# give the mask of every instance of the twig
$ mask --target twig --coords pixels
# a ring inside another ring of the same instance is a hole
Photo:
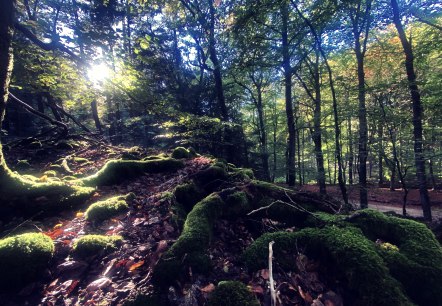
[[[275,242],[274,241],[270,241],[272,242],[269,242],[269,255],[268,259],[269,267],[269,276],[271,299],[271,304],[272,306],[276,306],[276,297],[275,286],[273,276],[273,269],[272,265],[273,255],[273,249],[272,247]]]

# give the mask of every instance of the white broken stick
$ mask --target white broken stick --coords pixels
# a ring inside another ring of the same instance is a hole
[[[274,241],[270,241],[272,242],[269,242],[269,256],[268,260],[269,264],[269,276],[271,300],[271,304],[272,306],[276,306],[276,299],[275,284],[274,284],[272,263],[273,255],[273,249],[272,247],[275,242]]]

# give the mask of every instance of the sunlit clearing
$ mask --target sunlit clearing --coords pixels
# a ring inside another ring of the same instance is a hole
[[[90,81],[92,82],[96,85],[98,85],[104,81],[104,80],[110,76],[110,69],[103,63],[101,63],[97,65],[92,65],[89,69],[87,74]]]

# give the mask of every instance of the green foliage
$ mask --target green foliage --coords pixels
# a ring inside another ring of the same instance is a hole
[[[77,240],[74,244],[72,251],[74,255],[80,258],[85,258],[93,256],[99,254],[105,254],[112,251],[116,250],[118,245],[122,240],[122,236],[115,236],[93,235],[85,235]]]
[[[117,196],[108,199],[91,204],[88,208],[85,213],[85,219],[89,221],[93,221],[98,222],[111,218],[117,215],[122,213],[128,209],[128,205],[126,202],[126,196]]]
[[[260,304],[254,295],[250,291],[247,286],[240,282],[236,281],[221,281],[213,292],[208,302],[208,306],[259,306]]]
[[[54,244],[50,238],[40,233],[28,233],[7,238],[0,240],[0,269],[2,272],[0,279],[0,283],[4,289],[5,288],[18,287],[24,285],[28,282],[32,281],[41,276],[41,274],[46,267],[54,252]]]

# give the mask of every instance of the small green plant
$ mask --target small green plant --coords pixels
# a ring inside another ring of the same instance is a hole
[[[0,272],[1,270],[0,284],[5,288],[19,287],[35,279],[41,274],[52,257],[54,250],[54,244],[50,238],[40,233],[27,233],[0,240]]]
[[[113,251],[117,249],[117,245],[122,241],[122,237],[120,236],[91,235],[85,235],[77,240],[74,244],[72,249],[74,256],[82,258],[86,258],[98,254],[104,254]]]
[[[210,306],[259,306],[260,304],[257,299],[253,295],[244,284],[238,281],[221,281],[210,297],[208,304]]]
[[[126,202],[126,196],[116,196],[118,197],[113,197],[106,200],[101,201],[91,204],[88,208],[85,213],[85,219],[89,221],[94,221],[99,222],[113,217],[121,213],[122,213],[128,209],[128,205]]]

